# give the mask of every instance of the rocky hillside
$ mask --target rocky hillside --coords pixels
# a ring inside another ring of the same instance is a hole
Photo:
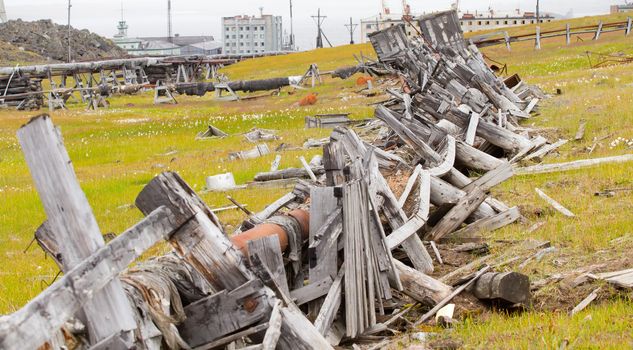
[[[68,33],[67,26],[54,24],[51,20],[41,20],[33,22],[18,20],[14,20],[0,24],[0,40],[13,45],[23,50],[32,52],[49,60],[62,61],[67,61],[67,47]],[[126,52],[117,47],[113,42],[87,30],[78,30],[73,28],[71,31],[72,53],[73,60],[80,61],[108,58],[117,58],[126,56]]]

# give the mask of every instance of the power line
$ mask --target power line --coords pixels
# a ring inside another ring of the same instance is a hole
[[[350,35],[350,44],[355,44],[354,39],[354,33],[358,26],[358,24],[354,24],[353,21],[352,17],[350,17],[350,20],[349,24],[346,24],[345,27],[347,27],[349,31]]]
[[[319,7],[317,16],[311,16],[316,22],[318,31],[317,38],[316,47],[319,48],[323,48],[323,33],[321,27],[327,16],[321,16],[320,8]]]

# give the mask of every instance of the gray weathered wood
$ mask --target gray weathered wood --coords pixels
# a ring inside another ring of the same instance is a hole
[[[299,309],[290,307],[281,308],[283,322],[281,330],[281,336],[278,343],[278,348],[284,350],[311,350],[315,349],[334,350],[328,342],[304,316]]]
[[[232,290],[243,285],[249,280],[253,278],[253,274],[247,269],[244,263],[244,257],[240,251],[234,247],[215,221],[217,219],[189,186],[175,173],[163,173],[152,180],[142,191],[136,199],[136,205],[143,213],[147,214],[159,206],[164,205],[171,209],[174,214],[188,216],[195,214],[194,218],[188,222],[170,238],[170,242],[180,256],[196,270],[217,290]]]
[[[489,270],[490,270],[490,266],[487,266],[482,269],[467,283],[454,290],[451,294],[441,301],[432,309],[423,315],[419,320],[414,323],[415,326],[419,326],[421,324],[425,322],[433,316],[456,296],[462,293],[466,289],[472,285],[483,275]]]
[[[318,180],[314,172],[313,172],[311,167],[303,156],[300,156],[299,159],[302,164],[303,167],[313,182],[317,182]]]
[[[0,319],[0,348],[7,350],[28,349],[35,349],[45,343],[53,333],[59,330],[63,324],[93,298],[99,296],[104,287],[108,286],[109,282],[137,258],[161,239],[166,239],[180,227],[184,221],[174,217],[168,208],[160,207],[149,215],[145,219],[81,262],[63,277],[15,313]]]
[[[513,177],[514,171],[512,166],[509,162],[505,162],[493,170],[488,172],[473,182],[462,189],[464,192],[469,192],[476,187],[478,187],[485,192],[490,191],[494,187]]]
[[[265,331],[269,328],[269,324],[270,323],[266,322],[228,336],[217,340],[199,347],[193,348],[193,350],[210,350],[215,349],[246,337]]]
[[[33,119],[18,131],[18,138],[47,216],[51,231],[55,234],[55,241],[64,243],[59,246],[63,259],[64,272],[69,272],[75,267],[105,244],[99,228],[86,197],[79,184],[72,163],[64,146],[60,131],[53,126],[51,118],[45,115]],[[87,318],[91,343],[94,344],[114,334],[124,331],[132,332],[136,327],[130,303],[125,295],[119,280],[114,278],[109,285],[104,287],[95,297],[84,305],[84,312]]]
[[[427,235],[431,239],[429,240],[438,241],[442,239],[442,238],[456,230],[474,211],[485,200],[486,196],[478,187],[476,187],[463,198],[444,216],[440,222],[433,227]]]
[[[282,307],[282,303],[279,299],[275,304],[271,313],[269,323],[269,327],[265,334],[262,344],[262,350],[275,350],[277,346],[281,333],[282,321],[283,323],[281,312]]]
[[[633,162],[633,154],[627,154],[627,155],[608,157],[604,158],[588,159],[564,163],[551,164],[543,165],[539,165],[515,169],[515,174],[520,175],[525,175],[549,173],[560,172],[582,169],[604,164],[615,164],[620,163]]]
[[[560,140],[555,143],[550,145],[547,145],[532,153],[526,157],[525,156],[524,160],[541,159],[548,154],[554,151],[569,142],[567,141],[569,140]]]
[[[345,165],[345,156],[343,148],[340,142],[335,142],[333,141],[323,146],[323,162],[326,173],[326,181],[328,186],[335,186],[340,185],[346,181],[343,172]]]
[[[464,142],[469,145],[474,145],[476,135],[478,126],[480,121],[480,115],[476,113],[472,113],[474,114],[471,114],[469,124],[466,133]]]
[[[197,347],[218,339],[263,320],[272,312],[268,301],[270,297],[267,293],[262,282],[258,279],[254,279],[229,292],[225,290],[187,306],[185,310],[187,318],[178,328],[181,336],[190,346]]]
[[[329,330],[340,307],[342,299],[343,285],[343,279],[345,272],[345,267],[343,266],[338,273],[337,277],[335,278],[325,299],[318,315],[314,323],[315,327],[319,333],[325,336],[328,331]]]
[[[570,311],[569,315],[572,316],[585,309],[592,302],[598,297],[598,293],[600,292],[601,288],[597,288],[584,299],[576,306]]]
[[[387,247],[391,250],[393,250],[412,235],[417,233],[426,223],[428,219],[430,210],[431,174],[425,170],[420,172],[418,176],[420,185],[419,192],[420,197],[419,200],[419,209],[408,222],[391,233],[385,240]]]
[[[294,301],[296,305],[300,306],[307,303],[327,295],[334,280],[329,275],[325,279],[318,281],[312,282],[308,285],[298,289],[293,290],[289,295]]]
[[[521,214],[518,207],[514,207],[509,210],[488,218],[482,219],[467,226],[460,230],[453,233],[453,236],[460,237],[469,237],[486,232],[490,232],[499,229],[515,222],[521,218]]]
[[[271,236],[265,237],[252,241],[248,241],[248,252],[250,256],[258,255],[260,260],[270,271],[274,280],[287,295],[290,293],[284,266],[283,255],[280,246],[279,237],[275,235]]]
[[[541,190],[537,188],[535,190],[539,196],[558,211],[565,216],[570,217],[575,217],[575,214],[574,214],[566,208],[556,201],[550,197]]]
[[[334,195],[334,187],[328,187],[322,188],[318,187],[312,187],[310,191],[311,204],[310,217],[310,247],[314,244],[316,239],[323,242],[327,241],[335,231],[330,228],[325,227],[328,223],[328,218],[333,214],[342,212],[338,206],[338,200]],[[309,252],[312,254],[309,270],[309,278],[311,283],[322,281],[328,277],[335,278],[338,270],[338,250],[336,246],[329,246],[325,244],[320,244]],[[318,300],[310,304],[310,315],[316,316],[320,309],[322,300]],[[324,228],[326,229],[321,237],[314,237],[320,234]],[[339,216],[339,220],[335,220],[334,224],[341,222]]]
[[[420,272],[396,260],[395,264],[399,272],[403,287],[403,292],[417,301],[428,306],[433,306],[451,294],[452,289],[451,287]]]

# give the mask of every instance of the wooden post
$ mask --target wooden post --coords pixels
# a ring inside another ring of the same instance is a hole
[[[51,231],[55,233],[57,242],[64,242],[60,246],[63,262],[64,272],[69,272],[92,254],[105,245],[102,235],[87,199],[80,186],[70,159],[64,145],[59,130],[55,128],[49,116],[43,115],[33,119],[18,131],[18,137],[48,219]],[[119,332],[123,338],[133,337],[132,331],[137,327],[130,304],[118,279],[114,278],[111,282],[86,303],[84,307],[91,343],[95,344]]]
[[[570,24],[567,24],[566,27],[566,44],[568,47],[571,43],[571,28]]]
[[[507,31],[505,31],[504,34],[504,38],[507,50],[510,51],[511,51],[511,42],[510,37]]]
[[[195,215],[195,217],[186,224],[170,238],[170,242],[174,247],[177,253],[203,276],[217,291],[226,290],[231,291],[241,286],[254,277],[244,264],[244,256],[233,245],[220,228],[216,218],[192,189],[175,173],[163,173],[151,181],[142,191],[136,199],[136,207],[146,214],[163,205],[171,209],[175,215]]]
[[[539,50],[541,49],[541,30],[540,26],[537,26],[536,29],[535,46],[536,49]]]
[[[627,24],[625,34],[625,36],[629,36],[630,35],[633,24],[633,18],[629,17],[627,19]]]
[[[594,36],[594,39],[592,40],[599,40],[600,36],[602,32],[603,27],[603,23],[601,20],[598,25],[598,27]]]

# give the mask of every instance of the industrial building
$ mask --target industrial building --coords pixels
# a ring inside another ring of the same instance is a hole
[[[490,9],[485,12],[472,12],[468,11],[464,12],[460,11],[460,23],[464,32],[470,32],[525,25],[537,23],[536,12],[522,12],[518,10],[510,14],[500,14]],[[410,7],[405,0],[403,3],[403,12],[399,14],[392,13],[387,6],[385,1],[382,1],[382,9],[381,13],[375,16],[361,20],[361,42],[365,43],[369,41],[369,34],[387,28],[400,24],[404,24],[409,37],[418,35],[419,31],[418,22],[414,19],[422,14],[413,14]],[[541,14],[539,23],[548,23],[557,19],[550,14]],[[458,9],[459,3],[454,3],[453,8]]]
[[[176,34],[172,37],[148,37],[132,38],[128,37],[128,24],[123,20],[118,23],[118,32],[112,39],[115,44],[126,51],[130,56],[167,56],[190,55],[214,55],[222,53],[222,44],[215,41],[213,36],[181,36]]]
[[[283,50],[283,39],[282,16],[265,15],[261,12],[259,17],[251,16],[222,17],[222,35],[224,43],[224,48],[223,52],[226,54],[248,54],[272,52],[278,52]]]
[[[617,5],[611,5],[610,9],[610,13],[613,14],[631,12],[633,12],[633,2],[630,2],[626,1],[625,4]]]

